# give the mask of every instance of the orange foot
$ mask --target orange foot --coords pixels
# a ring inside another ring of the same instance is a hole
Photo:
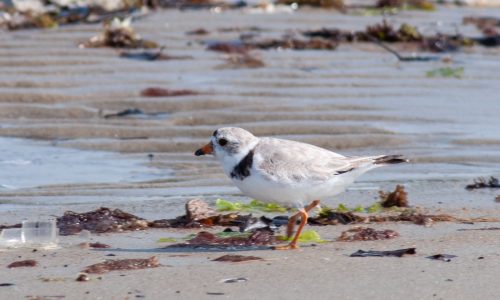
[[[299,247],[298,245],[294,243],[291,243],[286,245],[276,246],[272,247],[273,250],[288,250],[299,249]]]

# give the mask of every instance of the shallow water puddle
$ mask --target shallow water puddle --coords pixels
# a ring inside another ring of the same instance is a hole
[[[111,183],[139,181],[168,176],[168,172],[146,167],[147,157],[143,160],[127,158],[118,154],[98,151],[85,151],[58,147],[45,142],[40,142],[11,138],[0,138],[0,189],[14,189],[34,187],[46,185],[85,183]]]

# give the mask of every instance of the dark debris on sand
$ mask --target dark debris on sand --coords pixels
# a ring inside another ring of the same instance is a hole
[[[484,179],[486,178],[481,177],[474,179],[472,184],[470,184],[465,187],[467,190],[471,190],[485,188],[500,188],[500,182],[498,178],[491,176],[489,180]]]
[[[239,247],[255,247],[272,245],[276,243],[276,239],[273,233],[273,231],[265,229],[259,229],[246,236],[220,237],[208,232],[199,232],[194,238],[183,243],[170,245],[164,248],[198,248],[209,249],[214,248],[219,249],[223,249]]]
[[[111,246],[107,244],[105,244],[98,242],[94,242],[96,243],[89,243],[89,247],[91,248],[100,249],[111,248]]]
[[[338,43],[334,41],[320,38],[300,39],[285,37],[280,39],[270,39],[259,41],[252,41],[250,40],[234,42],[218,42],[210,44],[207,48],[208,50],[235,54],[244,54],[253,49],[259,49],[263,50],[276,49],[305,50],[334,50],[338,45]]]
[[[438,254],[426,257],[433,260],[438,260],[448,262],[450,262],[452,258],[458,257],[456,255],[444,254]]]
[[[82,272],[90,274],[101,274],[117,270],[122,271],[127,270],[131,270],[160,267],[161,265],[158,260],[156,256],[151,257],[146,259],[132,259],[112,260],[108,260],[102,263],[99,263],[86,267]]]
[[[338,43],[345,42],[353,42],[398,43],[408,45],[414,45],[421,50],[433,52],[446,52],[455,51],[465,46],[472,46],[475,42],[471,39],[463,36],[459,34],[449,35],[438,33],[434,35],[425,36],[414,26],[404,23],[397,29],[391,24],[384,19],[382,22],[369,26],[363,31],[355,31],[341,30],[334,28],[324,28],[317,30],[313,30],[303,31],[302,34],[310,38],[315,37],[334,41]]]
[[[181,56],[169,55],[162,52],[166,47],[162,47],[158,50],[148,50],[136,51],[138,50],[122,51],[120,53],[120,57],[125,58],[144,61],[155,61],[176,60],[180,60],[193,59],[193,56]]]
[[[251,215],[240,215],[236,213],[220,214],[216,212],[204,201],[200,199],[192,199],[185,204],[186,214],[173,219],[166,219],[156,220],[149,223],[149,226],[155,228],[198,228],[216,226],[222,226],[229,227],[234,226],[239,227],[249,223],[249,219],[252,218]]]
[[[173,219],[164,219],[149,221],[121,210],[102,207],[92,211],[81,213],[66,211],[62,216],[57,218],[57,225],[61,236],[77,234],[86,229],[92,233],[102,233],[144,230],[150,228],[203,228],[215,226],[232,227],[238,227],[241,232],[257,230],[264,231],[278,228],[288,222],[288,216],[277,216],[273,218],[262,217],[258,218],[251,215],[241,215],[237,213],[220,214],[209,207],[207,203],[200,199],[191,199],[186,204],[186,214]],[[421,213],[408,209],[396,215],[360,215],[349,212],[337,212],[333,210],[324,210],[317,216],[309,218],[308,224],[322,226],[344,224],[359,224],[393,222],[410,222],[415,224],[429,226],[436,222],[500,222],[500,218],[458,218],[450,215],[442,214],[434,215]],[[259,233],[252,238],[262,238]],[[10,228],[14,226],[4,226],[2,228]],[[17,223],[14,227],[19,227]]]
[[[265,67],[264,61],[260,58],[256,56],[249,53],[242,54],[229,54],[226,58],[226,60],[224,64],[218,66],[218,68],[225,69],[239,69],[244,68],[253,69]]]
[[[224,255],[215,259],[211,260],[213,261],[224,262],[240,262],[255,261],[262,260],[262,258],[254,256],[235,255],[227,254],[229,255]]]
[[[26,267],[34,267],[38,265],[38,262],[35,260],[29,259],[27,260],[17,261],[13,262],[7,266],[7,268],[11,268]]]
[[[339,241],[353,242],[351,241],[363,241],[380,240],[391,239],[399,236],[398,232],[391,230],[376,230],[372,228],[366,227],[359,227],[357,228],[353,228],[342,232],[340,237],[336,239]]]
[[[402,249],[386,251],[378,251],[372,250],[368,251],[360,250],[350,255],[352,257],[379,257],[390,256],[401,257],[405,255],[412,255],[416,254],[416,248],[405,248],[407,249]]]
[[[351,212],[337,212],[332,209],[330,210],[322,210],[317,216],[308,218],[308,223],[311,225],[335,225],[344,224],[342,225],[350,224],[363,223],[366,221],[366,217],[356,215]]]
[[[177,90],[168,89],[156,87],[150,87],[141,91],[141,96],[146,97],[172,97],[183,96],[198,95],[199,93],[195,91],[185,89]]]

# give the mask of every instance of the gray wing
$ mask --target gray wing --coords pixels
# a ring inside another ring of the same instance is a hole
[[[271,180],[289,183],[307,180],[318,181],[323,181],[335,176],[349,171],[353,168],[349,158],[322,148],[307,144],[293,141],[270,138],[261,138],[255,149],[255,168],[259,171],[267,178]]]

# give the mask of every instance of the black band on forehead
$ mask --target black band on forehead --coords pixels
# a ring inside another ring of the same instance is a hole
[[[217,137],[218,130],[215,130],[213,133],[214,138],[216,135]]]

